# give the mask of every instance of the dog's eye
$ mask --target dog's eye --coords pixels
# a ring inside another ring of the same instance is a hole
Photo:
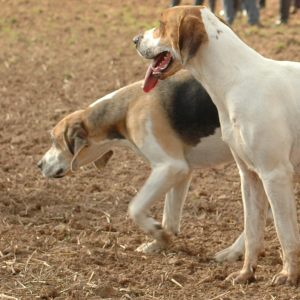
[[[159,22],[159,29],[161,33],[164,32],[165,25],[164,22],[160,21]]]

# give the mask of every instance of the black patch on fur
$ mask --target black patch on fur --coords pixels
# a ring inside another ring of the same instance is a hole
[[[173,129],[187,145],[195,146],[200,142],[201,138],[209,136],[214,134],[216,129],[220,127],[218,112],[216,107],[207,92],[197,80],[190,74],[185,72],[180,72],[162,82],[159,82],[155,91],[160,93],[161,104],[165,111]]]
[[[125,137],[121,134],[116,126],[112,126],[108,129],[107,134],[107,139],[113,140],[116,139],[125,139]]]

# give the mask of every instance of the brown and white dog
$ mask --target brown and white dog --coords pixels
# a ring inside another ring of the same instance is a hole
[[[158,79],[165,79],[184,67],[191,72],[209,93],[217,107],[219,114],[223,139],[229,144],[240,171],[245,215],[245,244],[246,248],[244,265],[241,271],[231,274],[228,278],[234,278],[237,283],[245,283],[253,278],[259,256],[263,249],[264,232],[268,203],[271,205],[277,231],[283,252],[283,270],[272,279],[274,284],[297,284],[299,272],[298,262],[299,246],[299,232],[297,222],[297,211],[293,191],[293,180],[300,180],[300,84],[300,64],[295,62],[281,62],[265,58],[246,45],[232,30],[225,21],[221,20],[203,6],[181,6],[168,9],[162,13],[159,26],[135,37],[134,42],[140,55],[149,59],[154,59],[146,74],[144,89],[147,93],[154,87]]]
[[[56,125],[51,134],[53,143],[51,148],[37,164],[47,178],[59,178],[72,173],[81,166],[93,162],[99,170],[105,166],[113,154],[112,149],[116,147],[129,147],[136,153],[147,159],[151,165],[152,171],[148,179],[138,194],[130,203],[129,212],[132,219],[149,235],[155,239],[152,243],[144,244],[139,247],[138,251],[150,253],[169,243],[171,236],[179,233],[182,210],[189,186],[193,170],[197,168],[206,168],[234,160],[226,143],[222,141],[217,109],[204,89],[189,72],[183,71],[170,78],[157,84],[157,88],[147,94],[142,91],[143,80],[132,84],[103,97],[84,110],[77,111],[66,117]],[[220,260],[235,260],[244,253],[244,239],[242,235],[232,246],[222,251],[216,258]],[[147,216],[148,209],[164,195],[166,194],[162,225]]]

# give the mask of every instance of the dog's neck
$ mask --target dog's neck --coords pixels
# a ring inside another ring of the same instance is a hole
[[[259,66],[267,60],[248,46],[233,32],[231,28],[222,22],[213,14],[207,9],[202,9],[202,17],[209,40],[206,44],[202,46],[197,54],[187,63],[186,67],[205,88],[211,96],[218,107],[218,101],[226,101],[226,97],[230,94],[232,87],[254,76],[253,69],[259,69]]]
[[[84,112],[85,127],[86,126],[90,136],[96,139],[98,137],[102,139],[105,137],[107,139],[115,140],[116,139],[124,139],[127,137],[126,118],[129,96],[126,88],[123,88],[104,97],[98,100],[87,108]],[[118,93],[118,97],[114,97],[116,93]]]

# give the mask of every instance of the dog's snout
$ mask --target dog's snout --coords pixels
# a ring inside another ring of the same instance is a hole
[[[43,162],[41,161],[43,160],[40,160],[37,165],[40,170],[42,169]]]
[[[139,34],[137,37],[136,35],[133,39],[134,44],[137,45],[137,44],[139,40]]]
[[[140,35],[135,36],[133,39],[134,44],[137,46],[139,42],[141,37],[142,37],[143,34],[138,34]]]

